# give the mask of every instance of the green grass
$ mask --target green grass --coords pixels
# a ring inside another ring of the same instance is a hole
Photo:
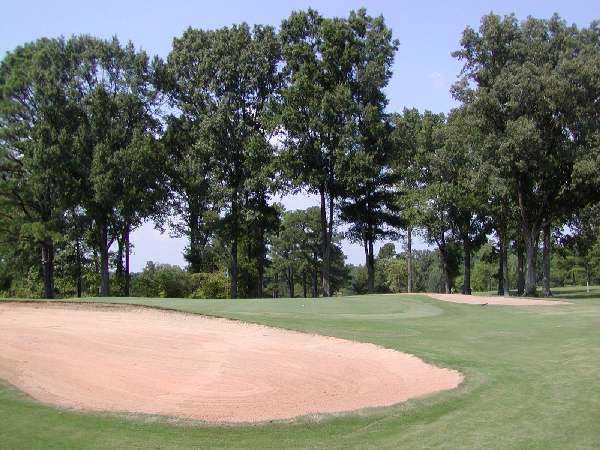
[[[129,418],[117,415],[85,413],[57,409],[39,404],[17,391],[7,387],[0,388],[0,448],[235,448],[400,448],[597,448],[600,442],[600,287],[588,295],[583,287],[555,291],[558,296],[572,299],[574,305],[549,307],[486,307],[440,302],[420,295],[408,296],[379,295],[321,300],[302,299],[260,300],[112,299],[91,299],[83,300],[136,303],[220,316],[368,342],[412,353],[439,365],[455,368],[466,374],[466,381],[457,389],[388,408],[366,410],[359,413],[262,425],[221,427],[170,423],[166,419],[146,417]]]

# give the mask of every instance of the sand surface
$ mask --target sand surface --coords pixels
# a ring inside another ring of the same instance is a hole
[[[457,303],[461,303],[479,305],[487,304],[492,305],[519,306],[544,306],[567,305],[572,303],[561,300],[545,300],[530,298],[509,297],[495,296],[480,296],[457,294],[449,294],[427,293],[428,296],[440,300]]]
[[[77,409],[144,413],[183,417],[213,422],[251,422],[291,418],[306,414],[350,411],[366,407],[385,406],[457,386],[464,379],[459,372],[433,366],[414,356],[368,344],[227,320],[146,308],[80,305],[0,303],[0,377],[42,402]]]

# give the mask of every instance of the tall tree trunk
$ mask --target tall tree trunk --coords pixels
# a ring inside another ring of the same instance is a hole
[[[259,230],[258,245],[259,245],[257,261],[257,297],[262,299],[263,295],[264,275],[265,249],[264,228],[259,224]]]
[[[471,246],[468,238],[464,238],[463,241],[464,265],[464,272],[462,293],[466,295],[471,295]]]
[[[526,189],[522,186],[526,185],[520,177],[517,181],[517,196],[521,218],[521,230],[525,247],[526,255],[526,273],[525,280],[524,295],[529,296],[535,296],[537,293],[537,258],[540,227],[539,215],[532,218],[531,213],[534,212],[526,200]]]
[[[238,240],[236,235],[232,236],[231,251],[231,278],[230,282],[231,298],[235,300],[238,296]]]
[[[368,242],[369,252],[368,259],[369,257],[369,266],[368,283],[369,293],[374,293],[375,291],[374,281],[375,273],[375,265],[374,248],[374,244],[373,239],[372,232]]]
[[[536,285],[537,279],[537,257],[539,234],[539,228],[533,226],[525,227],[523,231],[526,251],[526,262],[527,264],[526,271],[524,295],[529,296],[535,296],[537,291]]]
[[[318,295],[318,272],[316,268],[317,266],[317,262],[318,256],[316,252],[314,252],[313,255],[313,260],[314,264],[313,268],[311,272],[311,283],[312,297],[317,299]]]
[[[505,229],[500,235],[500,258],[502,261],[502,268],[501,272],[502,292],[505,297],[507,297],[510,295],[508,275],[508,242],[506,233]]]
[[[440,245],[439,248],[440,259],[442,268],[443,284],[444,293],[449,294],[451,293],[451,282],[449,274],[449,270],[447,248],[446,250],[445,245]]]
[[[121,296],[124,294],[124,271],[123,258],[124,254],[123,233],[121,232],[122,235],[117,237],[117,253],[116,264],[115,277],[117,281],[119,288]]]
[[[517,238],[516,244],[517,260],[517,295],[524,295],[525,283],[525,252],[523,243],[521,238]]]
[[[232,200],[232,224],[231,231],[232,235],[231,250],[231,298],[234,299],[238,298],[238,203],[237,192],[234,192]]]
[[[81,299],[83,287],[82,276],[82,263],[81,246],[79,236],[77,236],[75,241],[76,259],[76,285],[77,297]]]
[[[407,270],[408,274],[407,287],[407,292],[409,293],[413,292],[413,281],[412,258],[412,227],[408,225],[407,230],[407,244],[406,248],[407,254]]]
[[[125,258],[124,271],[124,296],[128,297],[130,294],[131,277],[130,276],[130,227],[128,223],[125,226],[123,239],[124,243]]]
[[[502,277],[504,272],[504,264],[505,262],[502,256],[502,248],[500,244],[498,251],[498,260],[497,283],[497,294],[500,295],[504,295],[504,285]]]
[[[549,222],[544,224],[543,231],[543,263],[542,261],[543,269],[543,297],[552,297],[553,295],[551,291],[550,282],[550,264],[551,242],[551,226]]]
[[[288,295],[291,299],[295,297],[294,287],[295,289],[294,280],[294,272],[293,267],[289,267],[288,272]]]
[[[41,243],[41,256],[44,290],[44,298],[49,299],[54,299],[54,248],[53,241],[49,238]]]
[[[331,283],[332,259],[333,247],[333,239],[334,217],[334,198],[332,194],[328,195],[329,205],[329,215],[328,222],[329,220],[328,229],[328,252],[326,264],[328,265],[327,271],[329,278],[328,283],[328,295],[330,298],[333,294]]]
[[[99,236],[100,258],[100,296],[106,297],[110,295],[109,276],[109,254],[108,231],[107,223],[102,223],[99,228]]]
[[[328,298],[331,294],[330,287],[330,247],[327,214],[327,210],[324,186],[321,186],[320,191],[321,217],[321,234],[323,258],[322,275],[323,296]]]
[[[305,268],[302,273],[302,278],[303,296],[305,298],[307,298],[307,274]]]
[[[368,293],[374,293],[374,264],[373,249],[373,245],[372,241],[369,236],[370,233],[366,233],[364,241],[365,263],[367,270],[367,289]]]
[[[197,273],[201,271],[201,258],[198,250],[200,233],[198,224],[199,216],[198,212],[193,200],[188,203],[188,209],[189,245],[189,249],[187,253],[187,259],[189,266],[189,270],[193,273]]]

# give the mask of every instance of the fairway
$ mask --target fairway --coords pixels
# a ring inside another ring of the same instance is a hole
[[[77,412],[46,406],[5,385],[0,394],[0,448],[123,448],[146,447],[175,448],[197,447],[246,448],[287,447],[298,448],[403,448],[428,447],[459,448],[594,448],[600,440],[600,290],[587,294],[583,288],[556,292],[574,304],[549,308],[478,306],[448,303],[417,295],[380,295],[326,299],[234,300],[144,299],[88,299],[84,301],[142,304],[218,316],[375,344],[416,355],[435,365],[459,370],[467,378],[458,388],[395,406],[363,410],[359,412],[252,426],[212,426],[155,416]]]

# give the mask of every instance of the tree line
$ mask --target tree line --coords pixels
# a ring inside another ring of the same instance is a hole
[[[130,234],[146,220],[188,241],[185,255],[194,292],[222,292],[225,283],[228,297],[278,295],[282,282],[291,297],[299,280],[304,295],[331,296],[349,278],[339,240],[347,237],[365,248],[366,292],[376,291],[376,241],[405,238],[406,291],[416,290],[412,238],[417,232],[436,247],[444,292],[455,288],[457,254],[463,265],[460,290],[470,295],[472,259],[492,237],[497,243],[501,292],[509,295],[509,251],[517,255],[517,291],[535,296],[541,236],[543,295],[550,295],[552,235],[564,234],[581,257],[588,258],[598,238],[598,208],[600,180],[600,27],[597,21],[584,28],[569,25],[557,15],[549,19],[484,16],[478,30],[466,27],[455,56],[464,66],[451,92],[460,105],[446,115],[410,108],[390,113],[385,92],[399,45],[382,16],[372,17],[362,8],[343,17],[328,18],[311,9],[292,13],[278,27],[241,24],[215,30],[189,29],[175,39],[167,58],[150,57],[132,44],[86,36],[38,40],[18,47],[5,55],[0,66],[0,289],[15,293],[15,286],[41,286],[45,298],[68,292],[131,295]],[[303,211],[286,211],[272,198],[302,191],[318,195],[319,206]]]

